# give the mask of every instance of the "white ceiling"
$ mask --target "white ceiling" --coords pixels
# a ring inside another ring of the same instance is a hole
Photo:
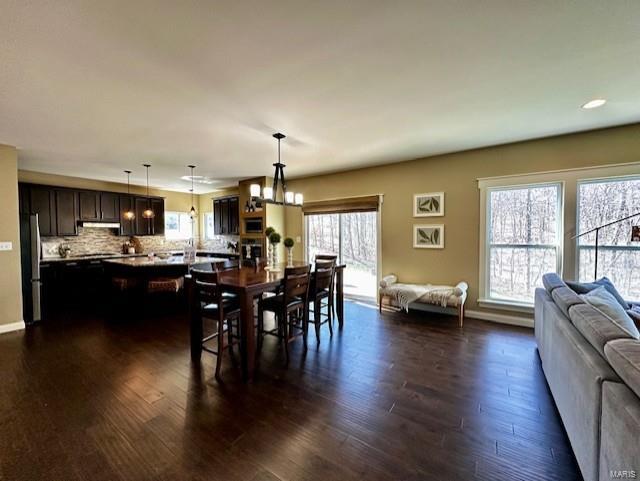
[[[551,135],[640,121],[640,1],[634,0],[440,0],[209,1],[145,1],[3,0],[0,16],[0,142],[19,147],[20,168],[96,179],[124,181],[123,169],[133,169],[133,182],[144,183],[143,162],[152,163],[151,182],[155,186],[186,191],[186,164],[197,164],[196,174],[212,176],[218,184],[199,188],[200,193],[245,177],[271,174],[277,148],[270,134],[280,130],[289,136],[282,149],[288,177],[351,168]],[[578,107],[596,96],[609,99],[605,107],[587,111]]]

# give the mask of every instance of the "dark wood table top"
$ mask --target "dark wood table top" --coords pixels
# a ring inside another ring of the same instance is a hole
[[[282,263],[277,266],[277,270],[273,270],[266,268],[244,267],[221,272],[218,275],[218,281],[221,286],[238,290],[258,290],[279,285],[284,280],[286,263]],[[301,261],[294,261],[292,266],[296,267],[309,264]],[[345,264],[336,265],[336,269],[340,270],[346,268]],[[312,265],[312,275],[313,273],[313,263]]]

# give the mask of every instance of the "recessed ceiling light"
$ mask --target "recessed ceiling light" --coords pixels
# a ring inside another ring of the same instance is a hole
[[[180,178],[183,180],[191,182],[193,180],[194,183],[209,185],[214,184],[216,180],[214,180],[209,177],[197,175],[185,175]]]
[[[607,102],[606,99],[594,99],[589,101],[581,106],[582,109],[590,109],[597,108],[602,106]]]

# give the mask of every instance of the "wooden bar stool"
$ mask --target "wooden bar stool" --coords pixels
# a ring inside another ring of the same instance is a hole
[[[314,304],[314,317],[308,321],[314,324],[316,334],[317,344],[320,345],[320,328],[322,324],[328,323],[331,337],[333,336],[333,331],[332,327],[333,319],[333,292],[335,268],[335,259],[324,260],[316,258],[314,277],[310,285],[309,302]],[[323,306],[327,308],[326,314],[322,313]],[[326,299],[326,303],[322,301]]]
[[[282,293],[270,297],[258,299],[258,350],[262,349],[263,338],[265,334],[273,335],[284,341],[286,360],[287,366],[289,362],[289,352],[288,343],[295,338],[292,334],[294,327],[303,334],[305,349],[307,344],[309,291],[310,275],[310,265],[296,267],[286,267],[285,272]],[[264,331],[264,311],[274,312],[276,319],[276,328],[269,331]]]
[[[222,291],[218,285],[218,272],[192,269],[187,285],[189,303],[189,313],[192,325],[191,331],[192,335],[191,342],[200,344],[200,349],[216,355],[216,363],[215,378],[221,382],[220,375],[223,351],[228,349],[232,362],[236,363],[233,351],[233,346],[239,343],[239,325],[240,311],[236,298],[225,298]],[[214,332],[205,336],[204,321],[208,319],[215,322]],[[206,343],[217,340],[217,349],[210,348]]]

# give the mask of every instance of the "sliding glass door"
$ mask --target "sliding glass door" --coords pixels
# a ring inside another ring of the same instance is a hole
[[[347,265],[344,278],[345,295],[356,297],[375,298],[377,281],[377,212],[373,211],[366,212],[352,212],[333,214],[314,214],[305,216],[306,224],[306,233],[305,237],[307,261],[312,263],[317,254],[333,254],[338,256],[340,262]]]

